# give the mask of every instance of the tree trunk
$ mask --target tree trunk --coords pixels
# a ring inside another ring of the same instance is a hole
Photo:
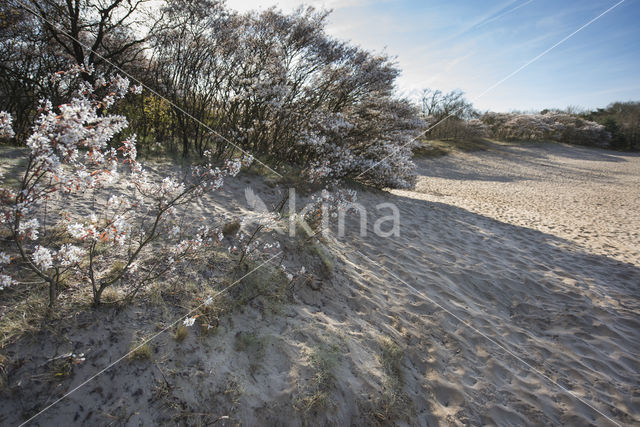
[[[189,143],[188,136],[186,130],[183,133],[183,158],[187,158],[189,153]]]
[[[99,306],[101,303],[101,296],[105,288],[106,287],[100,286],[94,293],[94,298],[93,305],[95,306]]]
[[[49,307],[52,308],[54,307],[56,298],[57,298],[57,281],[53,279],[52,278],[49,282]]]

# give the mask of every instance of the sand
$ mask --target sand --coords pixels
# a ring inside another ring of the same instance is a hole
[[[414,191],[392,191],[403,218],[400,239],[377,239],[373,236],[352,245],[438,304],[427,302],[389,273],[349,255],[354,265],[369,265],[368,275],[387,278],[384,291],[371,290],[371,281],[366,292],[377,312],[390,304],[403,320],[400,327],[409,340],[426,341],[426,346],[408,347],[415,352],[408,367],[423,386],[423,398],[428,396],[430,412],[449,422],[493,423],[502,424],[541,423],[602,424],[606,419],[483,337],[443,311],[443,307],[511,351],[552,380],[591,402],[596,409],[624,424],[639,422],[640,323],[638,298],[640,251],[640,202],[640,157],[556,144],[491,144],[490,150],[419,161],[420,177]],[[377,199],[367,197],[367,204],[374,204]]]
[[[153,425],[169,423],[231,425],[481,425],[628,425],[640,423],[640,302],[639,211],[640,156],[562,145],[492,144],[489,150],[418,161],[420,177],[414,191],[359,191],[359,201],[370,210],[369,231],[376,216],[376,204],[394,202],[401,212],[400,237],[359,236],[357,218],[349,219],[346,237],[327,237],[329,270],[314,252],[284,238],[285,263],[291,267],[305,265],[314,280],[298,287],[290,301],[272,310],[260,298],[223,320],[215,336],[202,336],[195,330],[181,344],[165,333],[155,340],[153,361],[122,362],[37,418],[34,425],[65,425],[94,424]],[[2,392],[1,424],[17,424],[128,351],[135,331],[151,332],[182,313],[174,307],[170,312],[146,302],[115,312],[108,308],[75,314],[55,336],[47,331],[24,339],[2,351],[18,363],[9,372],[9,386]],[[189,210],[189,215],[237,215],[247,210],[243,189],[251,186],[268,204],[276,202],[284,189],[267,185],[262,177],[246,175],[228,183],[224,191]],[[41,380],[47,359],[70,350],[86,352],[87,362],[74,367],[73,375],[65,381],[51,383]]]
[[[554,382],[584,398],[598,410],[622,424],[640,422],[640,362],[640,306],[638,298],[640,283],[640,158],[636,156],[556,144],[492,144],[488,150],[419,161],[420,177],[414,191],[390,191],[402,214],[401,238],[391,239],[368,238],[348,245],[392,271],[398,278],[358,256],[347,256],[354,269],[363,269],[362,296],[375,308],[367,310],[373,323],[397,320],[396,330],[406,338],[409,355],[406,366],[416,386],[414,398],[444,423],[539,424],[604,424],[608,420],[567,393]],[[523,359],[519,361],[472,329],[473,327]],[[368,206],[389,198],[361,194]],[[431,303],[408,289],[408,283],[437,304]],[[444,311],[443,307],[464,321],[466,326]],[[523,361],[550,379],[532,371]]]
[[[640,156],[559,144],[507,144],[489,143],[489,152],[459,153],[432,161],[421,161],[421,177],[412,193],[394,192],[408,197],[449,204],[505,223],[535,230],[570,241],[589,253],[601,255],[640,266]]]

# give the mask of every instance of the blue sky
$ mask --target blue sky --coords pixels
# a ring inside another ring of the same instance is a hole
[[[478,109],[500,111],[523,110],[539,110],[546,107],[566,107],[570,105],[591,108],[605,106],[612,101],[640,100],[640,0],[627,0],[605,15],[515,75],[483,95],[484,91],[618,2],[614,0],[581,1],[577,0],[488,0],[482,1],[436,0],[307,0],[304,4],[333,9],[329,19],[328,32],[335,37],[348,40],[367,49],[386,53],[395,57],[402,74],[398,82],[399,91],[409,96],[415,96],[421,88],[430,87],[445,90],[462,89]],[[303,3],[295,0],[228,0],[229,7],[240,10],[266,8],[274,5],[289,11]]]

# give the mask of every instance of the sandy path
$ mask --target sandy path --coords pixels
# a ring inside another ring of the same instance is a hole
[[[496,146],[490,151],[425,160],[416,191],[393,191],[392,201],[398,205],[402,218],[401,238],[351,237],[343,242],[346,247],[361,251],[378,265],[347,249],[343,255],[357,284],[352,301],[373,329],[392,330],[407,346],[407,389],[420,413],[418,423],[525,424],[606,424],[608,420],[561,389],[555,382],[588,401],[603,414],[622,424],[640,423],[640,301],[637,294],[640,281],[638,242],[640,157],[558,145],[540,146]],[[552,380],[544,379],[524,364],[441,309],[440,305],[505,347]],[[369,206],[389,200],[387,196],[364,193],[359,200]],[[434,301],[425,300],[379,266],[385,266]]]

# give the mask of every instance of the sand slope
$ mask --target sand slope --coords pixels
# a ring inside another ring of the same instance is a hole
[[[400,208],[402,224],[400,237],[358,236],[358,218],[349,219],[346,237],[328,236],[333,272],[322,271],[318,257],[295,242],[284,242],[286,265],[305,265],[313,274],[314,282],[297,288],[291,301],[273,310],[260,297],[222,321],[215,336],[202,336],[195,330],[180,344],[167,333],[156,338],[152,361],[121,363],[39,417],[35,425],[119,424],[264,425],[599,425],[640,423],[640,284],[638,184],[640,179],[640,157],[556,144],[528,145],[494,144],[490,150],[419,161],[420,178],[415,191],[360,191],[358,200],[370,210],[370,231],[378,203],[393,202]],[[0,423],[17,424],[128,351],[135,332],[152,333],[181,314],[179,305],[171,310],[145,303],[120,310],[78,313],[53,334],[49,331],[24,339],[4,351],[14,362],[0,410]],[[259,176],[243,176],[227,185],[225,191],[191,209],[191,215],[247,212],[243,190],[249,185],[269,203],[278,201],[280,189],[266,186]],[[88,362],[77,366],[67,381],[46,383],[47,359],[67,351],[84,351]],[[398,349],[396,364],[388,364],[388,342]],[[570,392],[584,399],[594,409],[576,399]]]
[[[392,201],[400,207],[403,222],[400,239],[368,238],[344,244],[356,248],[435,301],[427,302],[386,271],[353,254],[345,255],[356,271],[361,269],[361,297],[374,307],[367,312],[373,324],[398,319],[396,330],[406,338],[409,354],[406,366],[416,384],[414,399],[443,421],[460,423],[535,424],[604,424],[607,420],[485,338],[442,310],[442,306],[513,352],[558,384],[584,398],[605,414],[623,424],[640,422],[640,358],[640,265],[638,233],[640,229],[640,157],[554,144],[536,145],[494,145],[489,151],[461,154],[419,162],[421,175],[415,191],[392,191]],[[367,194],[361,196],[370,206],[388,199]]]

